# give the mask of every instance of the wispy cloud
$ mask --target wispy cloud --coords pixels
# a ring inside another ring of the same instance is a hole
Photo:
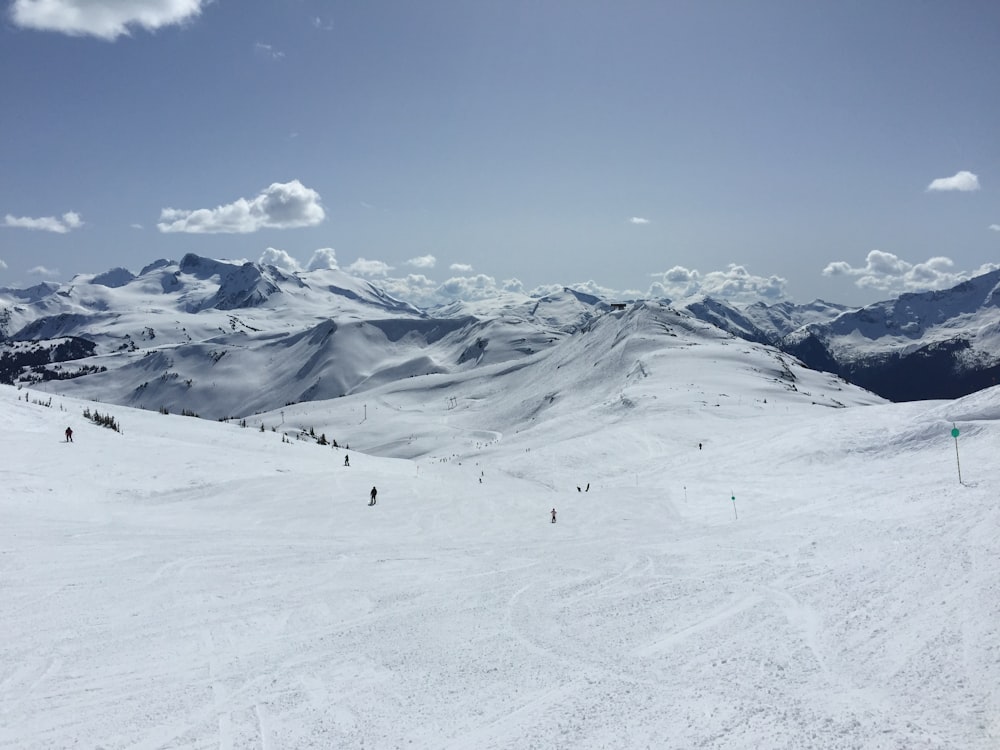
[[[298,179],[287,183],[274,183],[252,199],[241,198],[231,203],[211,209],[184,210],[169,208],[162,208],[158,230],[165,233],[179,232],[200,234],[217,233],[252,233],[264,228],[281,229],[315,226],[325,220],[325,212],[317,192],[304,186]]]
[[[325,31],[333,30],[333,22],[324,20],[320,17],[314,17],[312,20],[312,26],[317,29]]]
[[[285,53],[273,47],[272,45],[260,42],[256,42],[254,46],[255,51],[259,56],[274,60],[280,60],[285,57]]]
[[[137,230],[143,230],[144,228],[143,224],[137,223],[131,223],[130,227]]]
[[[3,270],[7,268],[8,267],[6,263],[1,259],[0,260],[0,270]]]
[[[40,265],[32,268],[27,271],[28,275],[47,277],[51,278],[59,276],[59,272],[58,269],[50,269],[44,266]]]
[[[458,273],[471,273],[473,269],[473,265],[462,263],[454,263],[449,266],[449,270]]]
[[[868,254],[864,266],[855,267],[844,261],[831,262],[823,270],[824,276],[853,278],[857,287],[884,292],[889,295],[949,288],[963,281],[999,268],[998,264],[988,263],[970,271],[954,271],[954,263],[950,258],[942,256],[933,257],[921,263],[911,263],[892,253],[872,249]]]
[[[436,264],[436,257],[430,253],[422,256],[416,257],[406,261],[406,264],[418,268],[427,269],[434,268]]]
[[[196,18],[211,0],[79,0],[14,0],[9,13],[13,23],[19,27],[43,31],[50,31],[76,36],[92,36],[109,41],[130,33],[132,28],[140,28],[151,32],[166,26],[181,24]]]
[[[708,272],[703,274],[696,269],[691,269],[681,266],[675,266],[667,271],[652,275],[656,281],[650,286],[649,296],[676,299],[697,295],[706,295],[735,302],[752,302],[762,299],[777,300],[786,296],[787,279],[773,275],[765,277],[752,274],[742,265],[730,263],[726,270]]]
[[[988,229],[995,231],[1000,232],[1000,224],[991,224]]]
[[[630,224],[637,225],[645,225],[650,223],[650,220],[646,218],[634,216],[628,220]]]
[[[78,213],[71,211],[65,213],[60,217],[53,216],[34,218],[28,217],[16,217],[7,213],[4,219],[3,226],[9,227],[43,231],[64,234],[85,224]]]
[[[939,178],[933,180],[926,189],[928,191],[961,191],[966,192],[979,190],[980,186],[978,176],[968,171],[960,171],[951,177]]]

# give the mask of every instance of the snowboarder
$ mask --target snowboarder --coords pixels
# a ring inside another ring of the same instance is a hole
[[[370,501],[369,506],[372,506],[376,504],[377,488],[373,486],[370,492]]]
[[[67,427],[65,431],[65,434],[66,442],[73,442],[73,432],[71,428]]]
[[[345,467],[349,467],[350,466],[349,461],[349,456],[347,455],[345,455],[344,460],[344,465]]]
[[[551,511],[551,523],[556,523],[556,517],[557,513],[555,508],[554,507]]]

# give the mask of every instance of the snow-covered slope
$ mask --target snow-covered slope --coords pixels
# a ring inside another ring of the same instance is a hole
[[[595,318],[580,334],[527,360],[394,381],[345,398],[298,404],[248,419],[246,428],[0,386],[0,560],[4,597],[0,682],[0,747],[593,748],[942,748],[992,750],[1000,741],[1000,516],[990,479],[1000,427],[1000,388],[951,402],[888,404],[665,306],[649,305]],[[123,433],[95,426],[81,416],[84,407],[113,413]],[[312,429],[351,446],[350,453],[299,439]],[[958,482],[952,422],[960,428],[962,480]],[[377,506],[367,506],[371,486],[379,488]]]

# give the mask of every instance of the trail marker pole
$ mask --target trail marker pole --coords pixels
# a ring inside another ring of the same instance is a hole
[[[958,439],[960,432],[953,422],[953,428],[951,431],[951,435],[955,441],[956,463],[957,466],[959,483],[962,484],[958,444]]]
[[[687,489],[685,484],[684,489],[685,501],[686,505],[688,501],[687,493]]]
[[[734,493],[731,493],[731,499],[733,504],[734,512],[734,516],[737,521],[738,519],[738,515],[736,506],[736,502]]]

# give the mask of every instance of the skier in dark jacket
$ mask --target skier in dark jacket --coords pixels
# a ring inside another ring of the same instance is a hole
[[[73,432],[71,428],[67,427],[65,431],[65,434],[66,442],[73,442]]]
[[[556,523],[556,510],[554,507],[551,511],[551,523]]]
[[[373,486],[370,493],[370,501],[369,506],[372,506],[376,504],[377,488]]]

